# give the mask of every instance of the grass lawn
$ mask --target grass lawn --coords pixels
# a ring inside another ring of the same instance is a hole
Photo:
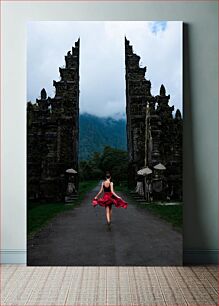
[[[159,205],[155,203],[150,203],[152,204],[136,204],[143,209],[146,209],[154,214],[159,216],[161,218],[172,224],[174,228],[180,232],[182,232],[183,218],[183,205]]]
[[[129,191],[127,184],[127,181],[123,181],[119,182],[119,184],[115,184],[114,189],[116,191],[120,191],[124,193],[128,193]]]
[[[183,220],[183,205],[160,205],[156,204],[156,202],[148,204],[149,203],[139,203],[129,194],[129,190],[126,182],[121,182],[121,186],[115,186],[115,191],[120,191],[126,194],[134,204],[143,209],[145,209],[165,220],[171,224],[177,231],[182,232]]]
[[[65,203],[32,203],[28,203],[27,208],[27,229],[28,239],[30,238],[39,230],[44,226],[50,222],[53,217],[62,212],[73,209],[80,204],[87,192],[91,190],[96,186],[98,182],[93,180],[94,181],[88,181],[80,182],[79,187],[79,197],[70,205],[65,205]]]

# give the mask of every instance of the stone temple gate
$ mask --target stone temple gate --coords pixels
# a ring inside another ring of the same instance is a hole
[[[41,95],[40,99],[36,99],[36,103],[27,102],[27,198],[32,200],[59,201],[63,201],[66,190],[67,182],[66,170],[72,168],[78,171],[78,153],[79,131],[79,60],[80,42],[79,38],[70,52],[69,50],[65,58],[65,68],[59,68],[60,77],[60,81],[52,81],[55,88],[55,94],[54,98],[48,97],[44,87],[41,91]],[[75,181],[76,188],[79,186],[77,177]]]
[[[125,55],[126,77],[126,104],[127,126],[127,137],[129,160],[129,166],[128,175],[129,187],[135,187],[138,179],[137,170],[148,167],[153,170],[153,175],[149,176],[153,184],[154,193],[158,194],[165,189],[166,196],[178,200],[182,200],[182,123],[181,112],[177,109],[174,118],[172,114],[175,106],[168,106],[170,95],[166,95],[166,91],[163,83],[160,88],[160,93],[156,96],[152,96],[151,91],[151,84],[150,80],[145,79],[146,67],[139,67],[140,56],[134,53],[129,41],[125,37]],[[153,168],[160,164],[165,167],[165,171],[160,171]]]
[[[65,68],[59,68],[60,76],[60,81],[52,81],[55,88],[55,94],[53,98],[47,96],[46,89],[42,88],[40,98],[33,104],[29,101],[27,105],[27,200],[64,201],[68,179],[66,169],[73,168],[78,172],[79,126],[79,64],[80,40],[78,39],[71,51],[68,51],[65,57]],[[174,119],[172,113],[175,106],[168,106],[170,95],[166,95],[165,87],[161,84],[159,96],[151,96],[151,84],[150,80],[145,79],[146,67],[142,68],[139,65],[140,57],[134,53],[129,41],[125,38],[126,94],[127,138],[129,161],[128,179],[129,187],[133,188],[138,180],[137,171],[146,166],[152,168],[161,162],[166,168],[164,177],[169,189],[168,193],[177,199],[182,198],[182,123],[181,112],[177,110]],[[159,177],[159,172],[155,171],[152,178],[155,192],[163,188],[160,184],[165,181]],[[76,175],[75,186],[78,190],[78,179]]]

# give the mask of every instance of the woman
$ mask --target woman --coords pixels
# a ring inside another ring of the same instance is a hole
[[[103,206],[105,207],[107,223],[109,227],[111,225],[112,211],[112,205],[114,204],[117,208],[121,207],[123,208],[127,208],[128,204],[127,202],[126,202],[114,192],[113,186],[113,182],[111,182],[111,177],[110,173],[106,173],[105,181],[102,182],[100,190],[97,195],[96,195],[92,201],[92,205],[95,207],[97,205]],[[103,192],[101,191],[105,191],[103,197],[98,199],[98,196]]]

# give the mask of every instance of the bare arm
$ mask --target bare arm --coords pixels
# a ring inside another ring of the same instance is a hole
[[[111,187],[111,190],[112,194],[118,198],[120,198],[114,191],[113,186],[113,182],[110,183]]]
[[[103,189],[103,182],[102,182],[100,190],[96,196],[94,197],[96,198],[102,193]]]

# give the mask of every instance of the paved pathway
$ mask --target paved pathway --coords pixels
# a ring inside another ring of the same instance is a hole
[[[33,238],[28,241],[28,249],[27,264],[31,266],[119,266],[170,266],[182,265],[182,234],[172,229],[171,225],[155,216],[149,212],[131,204],[131,198],[120,192],[116,192],[130,204],[127,209],[113,207],[111,232],[108,230],[105,218],[105,208],[98,206],[94,208],[91,205],[91,199],[98,193],[99,187],[98,186],[87,194],[80,206],[70,211],[66,211],[57,216],[42,230]]]

